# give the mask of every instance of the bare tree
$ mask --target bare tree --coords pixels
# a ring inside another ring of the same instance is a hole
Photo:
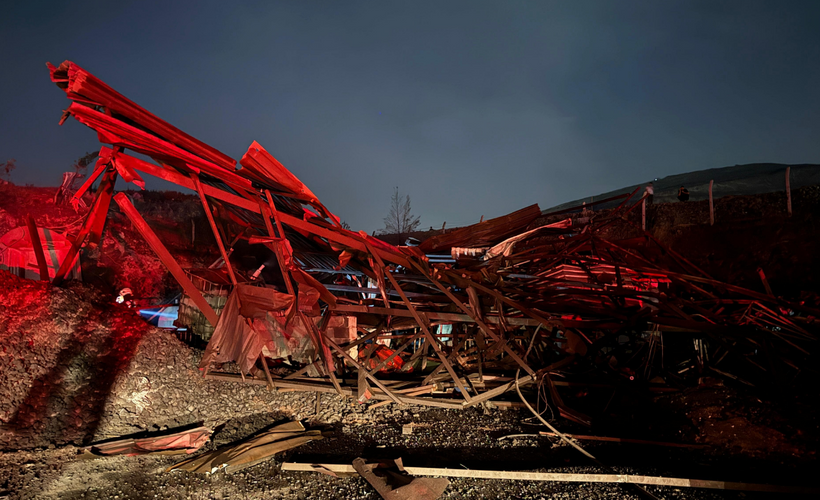
[[[409,194],[402,199],[397,186],[392,196],[390,208],[388,216],[384,218],[385,226],[382,234],[394,234],[398,236],[399,240],[399,244],[403,244],[407,234],[416,230],[420,223],[419,217],[411,215],[411,207]]]
[[[16,159],[10,159],[5,162],[0,164],[0,166],[3,170],[8,181],[10,182],[11,178],[11,173],[16,167]]]
[[[88,153],[81,157],[74,163],[73,167],[78,174],[84,176],[86,173],[87,167],[92,164],[99,154],[98,152],[94,152]]]

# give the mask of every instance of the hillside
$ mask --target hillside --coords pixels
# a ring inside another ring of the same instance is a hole
[[[793,190],[803,187],[820,184],[820,164],[806,164],[790,165],[771,163],[758,163],[756,164],[739,165],[688,172],[664,177],[654,181],[655,201],[660,203],[675,202],[678,189],[684,185],[690,192],[691,201],[695,201],[708,199],[708,189],[710,180],[714,180],[713,197],[736,196],[768,193],[785,190],[785,172],[787,167],[791,168],[791,186]],[[557,211],[623,194],[627,194],[640,187],[637,197],[642,195],[643,187],[653,179],[647,179],[645,182],[567,202],[545,209],[544,214]],[[596,205],[595,210],[617,207],[619,201]]]

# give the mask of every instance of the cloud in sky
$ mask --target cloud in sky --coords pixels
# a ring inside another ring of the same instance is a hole
[[[94,133],[77,123],[56,124],[68,101],[49,80],[44,63],[72,59],[154,114],[238,159],[252,140],[258,140],[355,229],[380,229],[394,185],[410,195],[423,227],[466,224],[538,202],[543,207],[672,173],[751,162],[818,163],[820,94],[820,4],[813,2],[610,2],[196,2],[81,2],[19,2],[0,15],[0,39],[4,76],[0,81],[0,159],[17,158],[16,182],[52,186],[77,157],[99,147]]]

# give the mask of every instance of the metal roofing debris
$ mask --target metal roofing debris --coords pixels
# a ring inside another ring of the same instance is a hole
[[[415,247],[395,247],[362,232],[347,231],[306,186],[254,141],[235,172],[233,160],[160,120],[69,61],[52,70],[52,77],[74,102],[66,113],[97,131],[103,146],[94,176],[104,174],[96,200],[66,260],[71,261],[85,241],[100,235],[117,175],[136,183],[139,170],[199,192],[206,210],[209,204],[224,206],[242,217],[230,218],[222,209],[217,216],[227,224],[241,225],[250,243],[263,244],[274,252],[287,289],[279,294],[316,296],[318,301],[313,309],[291,306],[282,312],[283,321],[304,324],[317,353],[308,365],[280,359],[277,372],[269,371],[270,358],[242,353],[242,380],[277,387],[291,387],[408,403],[461,408],[500,398],[513,389],[512,374],[523,369],[522,385],[528,385],[562,416],[584,424],[607,414],[608,401],[620,393],[651,390],[659,385],[678,389],[697,382],[699,376],[729,374],[750,384],[791,381],[801,374],[817,341],[816,309],[718,281],[629,221],[628,215],[643,201],[629,205],[627,195],[615,209],[565,223],[557,230],[527,231],[541,214],[536,204],[502,217],[437,235]],[[189,294],[198,295],[178,265],[123,195],[115,198]],[[332,317],[356,316],[358,339],[338,344],[327,335]],[[372,366],[373,342],[399,322],[405,335],[388,341],[389,355]],[[619,242],[608,236],[614,227],[629,227],[639,237]],[[278,339],[257,332],[255,343],[274,353]],[[447,339],[433,334],[431,329],[444,321],[454,325]],[[365,276],[377,284],[374,298],[362,297]],[[218,320],[239,322],[254,330],[254,318],[242,315]],[[128,155],[128,149],[150,156],[155,164]],[[451,254],[450,259],[427,258],[432,251]],[[402,359],[401,368],[385,371],[395,357]],[[207,376],[232,380],[233,375],[207,371]],[[495,251],[484,257],[484,249],[506,242]],[[590,416],[572,408],[580,400]],[[69,268],[65,264],[56,277],[58,282]]]

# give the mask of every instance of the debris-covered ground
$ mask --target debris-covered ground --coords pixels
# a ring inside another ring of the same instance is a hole
[[[346,227],[298,178],[255,140],[238,161],[159,119],[71,61],[48,66],[52,82],[73,102],[63,114],[93,129],[103,144],[88,182],[64,205],[43,188],[0,186],[0,231],[17,228],[3,239],[0,283],[0,496],[18,498],[371,498],[457,498],[744,498],[768,486],[771,492],[810,486],[815,476],[818,435],[816,344],[820,339],[816,216],[820,209],[820,192],[814,185],[795,190],[786,215],[783,192],[705,202],[653,204],[652,188],[599,201],[621,200],[616,209],[596,211],[586,205],[545,215],[537,204],[466,227],[435,231],[413,244],[396,226],[397,246]],[[179,308],[195,306],[214,331],[194,330],[194,317],[180,312],[178,323],[209,340],[205,352],[143,322],[137,310],[144,305],[166,306],[181,296]],[[390,475],[412,493],[386,492],[375,471],[376,461],[399,459],[422,475],[507,473],[506,480],[422,480]],[[116,191],[117,179],[144,188],[143,173],[198,193]],[[521,480],[525,470],[574,475],[571,482]],[[643,488],[614,483],[632,480],[676,482],[677,486]],[[72,283],[78,254],[84,280]],[[32,277],[34,271],[46,281],[24,281],[11,273]],[[41,228],[53,275],[40,245]],[[46,230],[59,232],[60,249]],[[418,495],[429,484],[436,493]]]
[[[402,457],[406,465],[506,470],[548,470],[552,472],[608,472],[552,438],[534,435],[542,430],[527,413],[484,407],[460,410],[390,405],[375,408],[325,393],[316,414],[316,395],[302,392],[270,392],[263,386],[203,380],[196,367],[201,352],[184,345],[171,334],[147,326],[131,310],[102,302],[108,298],[88,287],[75,284],[63,289],[0,273],[3,302],[0,314],[0,419],[1,423],[0,494],[10,498],[379,498],[369,485],[359,477],[334,478],[314,473],[281,472],[283,461],[349,463],[359,455],[374,459]],[[801,474],[815,465],[817,426],[810,405],[783,407],[782,403],[754,399],[742,390],[708,379],[701,388],[685,393],[658,397],[652,413],[655,425],[650,436],[643,423],[609,430],[613,436],[650,438],[678,433],[677,441],[708,445],[702,449],[673,449],[655,446],[584,442],[583,446],[620,473],[786,484],[802,483]],[[203,476],[163,470],[182,458],[153,456],[88,458],[77,453],[82,445],[108,438],[202,422],[216,431],[206,449],[228,444],[288,418],[302,420],[310,427],[331,431],[330,437],[306,444],[244,471]],[[453,479],[443,498],[638,498],[634,491],[619,485],[463,479]],[[663,498],[743,498],[745,494],[691,489],[649,488]],[[585,433],[584,429],[559,424],[565,432]]]

